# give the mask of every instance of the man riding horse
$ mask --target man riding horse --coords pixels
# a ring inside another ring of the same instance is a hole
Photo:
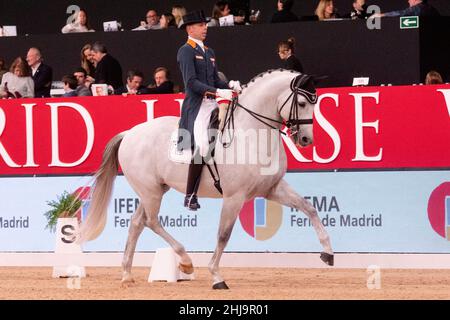
[[[195,11],[184,15],[182,28],[185,28],[188,35],[187,43],[180,48],[177,55],[177,60],[182,74],[185,87],[185,99],[182,106],[179,128],[189,133],[189,139],[184,141],[185,137],[180,132],[179,147],[191,148],[193,156],[189,167],[184,206],[194,211],[200,208],[197,198],[197,194],[204,163],[203,158],[207,154],[209,146],[208,128],[212,111],[218,107],[216,96],[227,100],[231,100],[235,91],[242,91],[239,81],[231,81],[227,84],[219,78],[214,50],[205,46],[203,42],[206,38],[208,20],[205,16],[203,11]],[[186,141],[190,141],[190,145],[186,146]]]

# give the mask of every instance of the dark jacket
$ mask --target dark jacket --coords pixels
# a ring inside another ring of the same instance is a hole
[[[208,93],[214,95],[217,88],[228,89],[228,84],[219,79],[214,51],[212,49],[205,46],[205,52],[193,41],[190,40],[178,50],[177,59],[183,78],[185,89],[185,98],[182,107],[181,116],[179,124],[180,129],[188,130],[191,135],[191,147],[194,146],[194,137],[193,133],[194,123],[199,111],[204,96]]]
[[[284,69],[297,71],[303,73],[304,73],[304,70],[302,65],[300,61],[296,56],[292,55],[288,58],[289,59],[284,60],[284,64],[283,67]]]
[[[299,21],[299,19],[295,14],[290,11],[286,10],[282,10],[274,13],[271,19],[271,23],[277,23],[292,22]]]
[[[95,73],[95,84],[106,84],[110,85],[115,89],[119,88],[123,86],[122,75],[122,69],[120,64],[115,58],[108,54],[106,54],[100,61],[97,65]]]
[[[388,12],[384,14],[386,17],[407,16],[438,16],[440,15],[438,11],[433,7],[427,3],[422,2],[416,5],[403,10],[394,11]]]
[[[74,97],[78,96],[77,91],[75,90],[71,90],[73,91],[65,92],[63,95],[63,97]]]
[[[163,82],[160,86],[156,87],[146,88],[145,93],[148,94],[170,94],[174,93],[174,83],[171,81],[170,80]]]
[[[123,86],[119,88],[113,91],[115,95],[120,95],[128,93],[128,89],[127,86]],[[141,86],[137,91],[137,95],[143,94],[147,94],[147,88],[143,86]]]
[[[48,97],[50,97],[50,93],[53,75],[52,68],[42,63],[41,63],[32,78],[34,82],[34,90],[35,90],[34,94],[35,98]]]

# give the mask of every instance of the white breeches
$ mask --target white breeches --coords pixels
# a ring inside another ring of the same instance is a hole
[[[199,112],[194,123],[194,136],[195,142],[201,156],[204,157],[208,154],[209,146],[208,128],[210,121],[211,113],[218,105],[216,101],[211,99],[203,99]]]

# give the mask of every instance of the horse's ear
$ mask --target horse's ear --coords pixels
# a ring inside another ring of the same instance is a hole
[[[318,76],[316,75],[312,75],[313,83],[316,85],[321,82],[329,78],[329,76],[327,75]]]

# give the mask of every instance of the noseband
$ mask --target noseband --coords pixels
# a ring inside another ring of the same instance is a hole
[[[290,84],[291,93],[285,101],[278,112],[279,115],[292,97],[291,107],[289,117],[285,123],[265,116],[251,110],[245,107],[238,102],[238,97],[233,98],[227,111],[225,118],[225,123],[221,131],[222,137],[226,126],[228,130],[234,129],[234,112],[237,107],[239,107],[243,109],[256,119],[272,129],[278,130],[281,134],[286,135],[286,133],[273,125],[265,121],[265,120],[273,122],[281,125],[285,124],[286,126],[291,132],[289,136],[296,134],[300,129],[300,125],[309,125],[313,124],[313,118],[309,119],[299,119],[299,108],[305,108],[305,104],[298,102],[298,96],[300,95],[304,97],[309,103],[314,104],[317,102],[317,98],[316,91],[311,80],[312,77],[304,74],[301,74],[293,79]],[[223,143],[224,148],[230,146],[233,139],[232,136],[228,143]]]

